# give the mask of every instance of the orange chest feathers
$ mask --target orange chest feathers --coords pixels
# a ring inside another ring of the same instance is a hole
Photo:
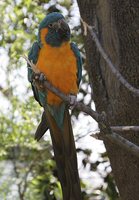
[[[78,90],[77,83],[77,63],[76,58],[72,50],[71,49],[70,44],[68,41],[67,43],[63,43],[60,47],[51,47],[50,45],[44,44],[40,51],[38,61],[36,65],[41,72],[45,74],[46,78],[56,87],[60,89],[63,93],[68,94],[72,93],[73,94],[77,94]],[[58,97],[52,93],[48,91],[47,94],[47,103],[54,105],[55,104],[60,104],[62,100]]]

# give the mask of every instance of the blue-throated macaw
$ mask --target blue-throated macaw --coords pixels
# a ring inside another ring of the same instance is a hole
[[[41,73],[36,75],[32,70],[28,64],[28,78],[31,83],[34,95],[35,98],[44,109],[41,121],[39,125],[35,134],[35,139],[39,140],[49,128],[50,130],[55,158],[58,170],[58,174],[60,182],[62,187],[63,197],[64,200],[81,200],[81,193],[79,177],[78,172],[76,152],[75,145],[71,123],[68,106],[64,101],[50,91],[49,90],[45,91],[38,86],[38,83],[43,86],[42,73],[46,78],[46,79],[65,94],[73,97],[77,95],[79,83],[80,83],[82,74],[82,60],[79,51],[77,47],[74,43],[70,42],[70,29],[63,16],[63,15],[57,12],[54,12],[47,15],[40,24],[39,28],[38,39],[33,45],[30,51],[28,56],[29,60],[34,63]]]

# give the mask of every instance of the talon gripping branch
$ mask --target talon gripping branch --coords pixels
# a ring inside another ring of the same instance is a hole
[[[41,73],[39,78],[39,74],[37,74],[37,79],[33,78],[35,77],[34,73],[28,65],[28,78],[32,86],[33,93],[35,98],[44,109],[42,116],[41,121],[36,131],[35,135],[35,139],[39,140],[49,128],[50,132],[58,171],[58,176],[61,184],[63,195],[63,200],[81,200],[81,192],[78,172],[76,152],[75,145],[69,112],[68,107],[62,100],[54,94],[48,90],[47,92],[40,87],[38,87],[39,83],[43,86],[43,81],[41,78],[43,73],[47,80],[51,82],[54,86],[61,90],[64,94],[69,95],[77,95],[79,83],[80,83],[82,72],[82,62],[79,50],[75,44],[70,42],[70,29],[64,18],[62,14],[54,12],[47,15],[40,24],[39,28],[38,39],[33,45],[30,51],[28,56],[29,60],[33,62],[37,67]]]

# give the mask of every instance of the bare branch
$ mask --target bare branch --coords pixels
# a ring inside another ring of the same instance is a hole
[[[15,153],[15,149],[13,149],[13,153],[14,157],[13,162],[13,167],[16,178],[19,180],[20,178],[19,172],[17,166]],[[22,182],[21,181],[17,184],[18,190],[18,192],[20,200],[24,200],[24,195],[22,194],[21,185],[22,187]]]
[[[138,146],[135,144],[124,138],[118,134],[114,132],[113,131],[112,135],[107,134],[106,136],[105,134],[106,137],[116,144],[125,149],[126,149],[127,152],[131,153],[137,157],[139,158],[139,146]]]
[[[81,19],[82,24],[83,22],[84,31],[84,35],[87,35],[86,30],[88,29],[91,35],[93,40],[94,40],[99,51],[102,56],[108,65],[112,72],[116,77],[127,89],[133,93],[135,94],[133,95],[139,96],[139,89],[136,88],[131,85],[121,74],[114,65],[111,60],[106,53],[103,48],[99,41],[99,40],[94,30],[93,31],[93,27],[88,25],[85,21],[83,21],[82,17]]]
[[[109,123],[106,117],[106,114],[103,112],[100,114],[93,110],[89,107],[85,105],[82,103],[76,102],[75,107],[77,109],[86,113],[96,120],[99,124],[100,128],[100,131],[103,133],[98,136],[104,139],[106,138],[110,140],[116,144],[117,144],[125,149],[129,152],[139,157],[139,147],[121,136],[113,132],[112,131],[109,125]],[[44,86],[47,91],[47,89],[49,90],[54,93],[54,94],[58,96],[66,102],[70,104],[70,99],[67,95],[63,94],[60,90],[54,87],[51,83],[46,80],[44,83]],[[36,66],[32,63],[30,61],[28,62],[28,58],[24,56],[24,57],[26,60],[31,67],[34,72],[35,72],[34,67],[34,65],[36,69]]]
[[[117,132],[122,131],[122,132],[125,131],[123,132],[128,131],[139,131],[139,126],[111,126],[111,129],[114,131],[119,131]]]
[[[111,133],[113,134],[104,134],[100,132],[98,132],[96,133],[91,135],[91,137],[92,137],[99,140],[103,140],[108,139],[112,142],[116,144],[122,148],[126,149],[127,152],[131,153],[137,157],[139,158],[139,146],[136,145],[123,137],[118,134],[114,132]]]
[[[64,94],[58,89],[53,86],[50,82],[46,80],[44,83],[44,85],[47,91],[48,88],[51,92],[52,92],[58,96],[66,102],[70,104],[70,100],[69,96],[68,96]],[[85,105],[81,103],[77,103],[76,106],[77,109],[86,113],[96,120],[97,121],[99,122],[99,114],[96,112],[92,110],[87,106],[85,106]],[[23,56],[23,57],[31,67],[34,72],[36,73],[36,67],[33,63],[32,64],[26,56]],[[37,69],[37,73],[39,72]]]
[[[20,200],[24,200],[25,198],[25,194],[27,189],[28,183],[28,177],[31,172],[33,167],[34,167],[34,164],[36,160],[36,158],[33,160],[31,162],[26,172],[25,173],[24,177],[22,178],[24,179],[21,179],[19,169],[17,166],[18,161],[19,162],[16,158],[15,149],[13,149],[13,153],[14,157],[12,161],[13,161],[13,167],[15,175],[15,176],[18,180],[20,182],[17,184],[18,190],[18,192]]]
[[[40,73],[40,72],[36,66],[35,64],[34,66],[34,63],[28,59],[29,58],[25,55],[20,56],[23,57],[27,62],[32,69],[35,73]]]
[[[28,169],[25,175],[24,180],[24,184],[22,192],[23,197],[24,196],[27,189],[28,183],[28,177],[32,170],[32,169],[34,166],[35,161],[33,160],[30,164]],[[23,184],[23,183],[22,182],[22,184]]]

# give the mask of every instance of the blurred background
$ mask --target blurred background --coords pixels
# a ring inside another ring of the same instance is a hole
[[[24,1],[20,0],[0,0],[0,11],[1,15],[0,20],[0,106],[0,192],[0,200],[61,200],[62,197],[60,185],[57,178],[57,172],[54,160],[52,146],[50,136],[48,131],[40,142],[34,141],[34,133],[39,122],[42,110],[33,97],[30,85],[27,80],[27,68],[25,60],[20,56],[27,55],[33,43],[37,39],[38,27],[40,21],[44,18],[47,13],[55,11],[60,12],[64,15],[70,26],[72,33],[71,40],[77,43],[83,59],[83,76],[78,97],[78,101],[82,102],[94,109],[95,109],[94,103],[91,99],[91,90],[89,84],[88,76],[86,72],[85,54],[83,40],[81,32],[80,18],[78,6],[75,0],[28,0]],[[118,199],[118,193],[113,178],[109,161],[102,141],[96,140],[90,136],[98,130],[97,123],[91,117],[73,110],[72,117],[72,121],[77,151],[79,172],[81,180],[82,191],[84,200],[114,200]]]

